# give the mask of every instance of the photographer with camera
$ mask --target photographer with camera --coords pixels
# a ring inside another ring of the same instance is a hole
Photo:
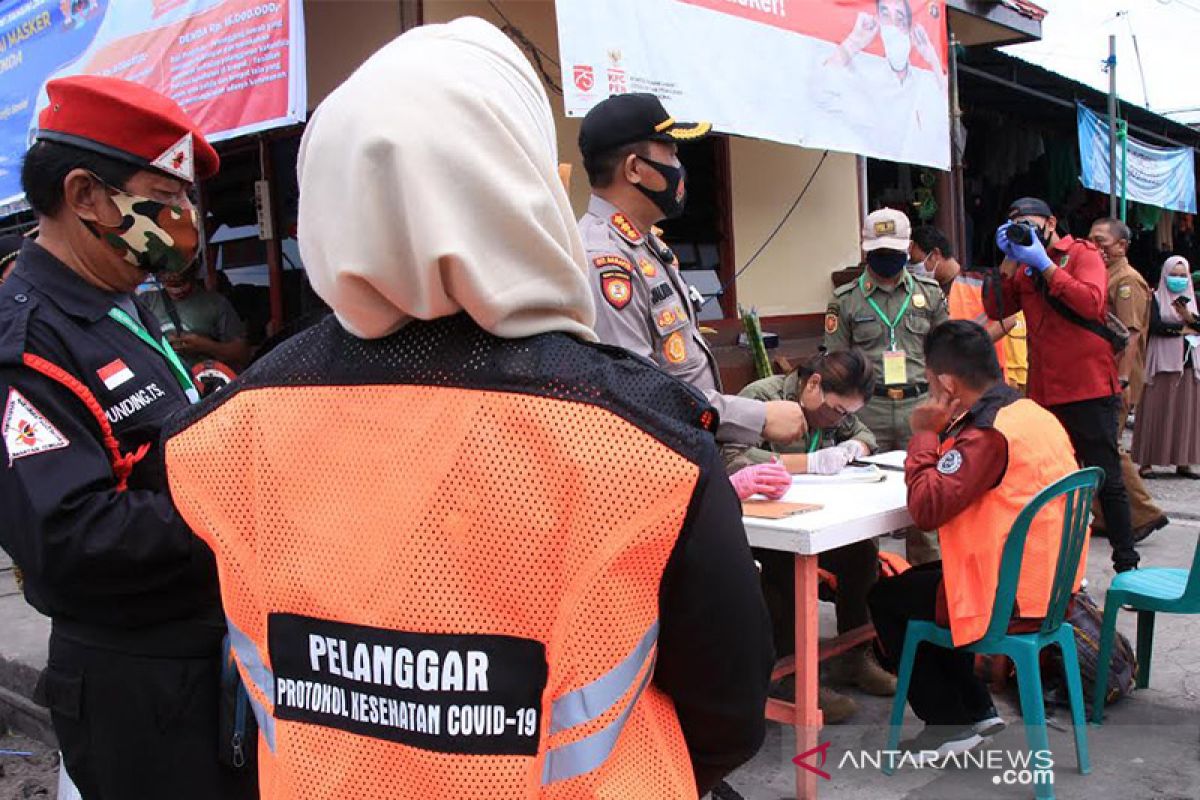
[[[1010,206],[1007,222],[996,231],[996,244],[1005,256],[998,273],[989,275],[983,291],[987,315],[996,321],[1022,310],[1027,319],[1029,356],[1028,396],[1052,412],[1068,432],[1077,458],[1084,466],[1100,466],[1107,476],[1099,494],[1117,573],[1135,568],[1140,560],[1134,545],[1130,507],[1121,469],[1118,444],[1121,391],[1114,351],[1116,335],[1105,326],[1107,281],[1106,264],[1094,243],[1058,235],[1056,218],[1046,202],[1036,198],[1020,198]]]
[[[1196,353],[1200,345],[1200,318],[1187,260],[1180,256],[1171,256],[1163,265],[1157,290],[1153,296],[1146,367],[1146,388],[1137,414],[1133,442],[1133,456],[1148,478],[1152,465],[1175,465],[1177,474],[1184,478],[1200,479],[1191,465],[1200,463],[1200,356]]]

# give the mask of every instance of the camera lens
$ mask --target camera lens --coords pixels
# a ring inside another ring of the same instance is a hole
[[[1021,246],[1028,246],[1032,244],[1034,240],[1034,232],[1032,226],[1024,222],[1016,222],[1006,230],[1006,235],[1007,239],[1014,244]]]

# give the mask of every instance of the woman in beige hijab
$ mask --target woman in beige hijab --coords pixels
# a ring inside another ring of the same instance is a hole
[[[487,22],[467,19],[410,31],[374,55],[321,105],[307,128],[300,154],[300,245],[313,285],[336,315],[280,345],[219,395],[174,425],[166,446],[170,490],[183,516],[217,556],[231,642],[260,730],[258,752],[263,800],[302,798],[600,798],[694,800],[756,751],[764,733],[763,714],[772,655],[768,620],[734,495],[710,432],[717,421],[701,395],[624,350],[595,345],[582,246],[556,169],[555,134],[548,100],[532,69],[512,43]]]

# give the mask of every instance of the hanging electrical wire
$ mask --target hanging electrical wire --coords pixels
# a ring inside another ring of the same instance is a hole
[[[1141,82],[1143,93],[1144,104],[1147,109],[1151,108],[1148,92],[1145,74],[1143,67],[1137,35],[1134,31],[1131,20],[1130,15],[1128,11],[1120,11],[1117,16],[1123,17],[1130,34],[1132,41]]]
[[[527,53],[544,82],[551,91],[560,96],[563,94],[561,87],[550,72],[545,66],[543,60],[548,61],[556,67],[560,66],[559,62],[530,39],[519,27],[514,24],[497,4],[492,0],[488,0],[488,4],[504,23],[500,29],[507,35]]]
[[[771,233],[745,264],[727,281],[721,285],[717,291],[704,300],[702,307],[718,297],[744,273],[749,269],[780,232],[802,201],[819,173],[829,154],[829,150],[825,150],[813,171],[799,194]]]

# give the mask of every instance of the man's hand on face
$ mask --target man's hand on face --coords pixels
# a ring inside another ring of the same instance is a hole
[[[916,407],[913,411],[910,418],[910,425],[914,434],[925,432],[939,433],[946,429],[958,410],[958,401],[943,393],[931,393],[927,400]]]

